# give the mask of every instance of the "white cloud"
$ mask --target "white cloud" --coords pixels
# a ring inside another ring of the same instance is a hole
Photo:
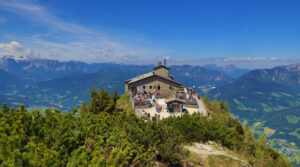
[[[0,0],[0,8],[7,11],[17,14],[23,17],[25,17],[33,21],[35,21],[46,25],[59,30],[62,30],[70,32],[90,33],[90,32],[87,28],[71,23],[66,22],[57,17],[50,12],[45,8],[36,4],[32,3],[29,1],[20,0],[18,1],[14,0],[8,1],[2,1]]]
[[[29,20],[30,21],[36,23],[33,25],[42,25],[48,29],[48,33],[38,34],[32,34],[31,36],[10,38],[7,40],[17,40],[25,46],[32,48],[33,54],[43,58],[65,60],[77,60],[89,62],[106,62],[129,63],[145,62],[144,60],[153,58],[153,64],[155,61],[155,57],[160,56],[167,52],[154,49],[148,46],[147,40],[142,37],[129,34],[114,34],[110,32],[108,36],[103,30],[97,30],[77,24],[66,21],[58,17],[43,6],[37,5],[34,1],[26,0],[14,1],[16,0],[6,1],[0,1],[0,9],[13,13]]]
[[[24,49],[22,45],[20,43],[13,41],[9,42],[11,43],[0,43],[0,56],[12,55],[17,56],[30,56],[32,54],[31,49],[27,48],[29,49]]]
[[[13,41],[9,42],[11,43],[0,43],[0,49],[3,51],[15,52],[16,51],[23,51],[24,48],[17,42]]]

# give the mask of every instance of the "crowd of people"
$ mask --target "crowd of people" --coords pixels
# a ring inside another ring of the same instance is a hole
[[[156,99],[166,98],[167,94],[180,99],[185,101],[185,105],[197,105],[197,101],[196,100],[193,96],[194,93],[195,95],[195,91],[192,88],[188,87],[183,87],[179,90],[171,90],[165,93],[158,92],[152,93],[147,92],[143,90],[140,92],[132,92],[130,96],[131,96],[131,98],[134,102],[134,106],[139,107],[150,107],[155,106],[157,111],[159,112],[162,110],[162,106],[158,104],[157,105]]]

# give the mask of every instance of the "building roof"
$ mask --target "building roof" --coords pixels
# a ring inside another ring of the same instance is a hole
[[[182,103],[186,103],[184,102],[186,101],[178,98],[170,98],[172,99],[167,99],[166,98],[165,103],[169,103],[175,101]]]
[[[160,64],[158,66],[154,67],[154,70],[156,70],[160,68],[166,68],[168,70],[170,69],[164,65]]]
[[[181,85],[182,85],[182,84],[178,82],[173,80],[172,77],[167,77],[154,72],[151,72],[144,74],[128,80],[124,82],[127,84],[130,84],[144,79],[155,76],[162,78],[175,83]]]

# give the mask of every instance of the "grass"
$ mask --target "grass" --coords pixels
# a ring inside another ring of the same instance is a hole
[[[238,111],[239,110],[254,111],[256,111],[256,109],[248,107],[248,108],[242,103],[236,99],[234,99],[232,100],[236,103]]]
[[[205,166],[205,160],[200,156],[196,153],[192,152],[188,152],[190,153],[186,160],[186,162],[193,164],[195,166]]]
[[[265,112],[269,112],[272,111],[272,107],[271,107],[264,103],[260,103],[263,108],[264,113]]]
[[[290,97],[294,97],[294,96],[284,92],[281,92],[282,95]]]
[[[273,92],[272,91],[271,96],[278,97],[278,98],[282,96],[281,95],[277,93]]]
[[[299,140],[300,138],[300,128],[297,128],[295,131],[290,133],[290,135],[296,136]]]
[[[291,116],[287,116],[286,118],[289,123],[294,124],[298,123],[299,120],[300,122],[300,117],[295,116],[293,115],[289,115]]]
[[[227,167],[238,167],[243,166],[243,163],[237,160],[235,160],[230,157],[222,155],[210,155],[210,157],[209,155],[207,159],[208,163],[208,166],[211,167],[220,167],[218,166]]]
[[[273,108],[275,112],[276,111],[283,110],[289,108],[287,107],[282,106],[278,105],[277,105],[277,106]]]
[[[132,103],[131,105],[130,98],[125,94],[123,94],[123,96],[122,94],[117,102],[117,108],[122,109],[126,112],[130,113],[134,112],[133,108],[132,107]]]
[[[268,127],[265,127],[264,130],[264,134],[268,135],[272,135],[276,133],[276,130],[272,129]]]
[[[300,154],[295,154],[294,158],[290,161],[295,164],[299,164],[300,164]],[[297,165],[295,165],[295,166],[296,166]]]
[[[265,95],[265,93],[257,91],[252,93],[254,94],[261,95]]]

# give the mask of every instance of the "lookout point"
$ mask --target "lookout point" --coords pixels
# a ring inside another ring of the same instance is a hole
[[[153,68],[153,72],[150,72],[125,81],[125,91],[130,98],[132,105],[135,110],[136,114],[140,117],[144,117],[149,118],[155,117],[158,119],[166,118],[173,115],[178,116],[186,112],[190,114],[198,112],[205,116],[207,115],[204,104],[201,98],[192,88],[185,86],[179,82],[175,81],[173,76],[169,75],[170,68],[166,67],[168,66],[165,58],[163,64],[159,61],[157,66]]]

